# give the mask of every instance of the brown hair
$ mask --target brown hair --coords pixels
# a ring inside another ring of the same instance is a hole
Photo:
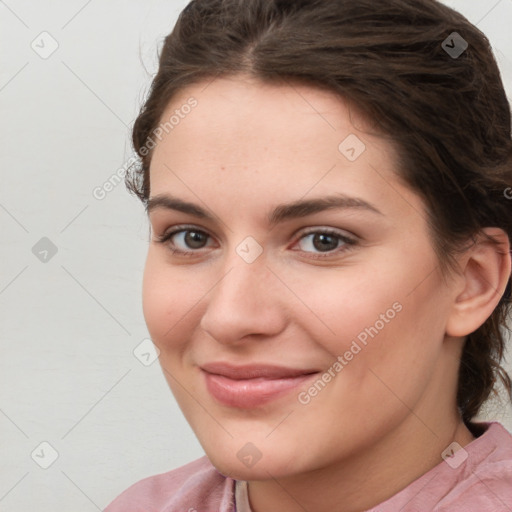
[[[246,74],[267,82],[299,81],[326,88],[340,95],[365,114],[398,149],[398,174],[426,203],[435,248],[443,269],[465,241],[474,238],[484,227],[500,227],[512,238],[512,203],[505,192],[512,183],[512,151],[510,107],[488,39],[462,15],[434,0],[193,0],[181,14],[173,31],[166,37],[160,57],[158,74],[154,77],[149,95],[133,127],[133,145],[142,161],[127,174],[127,187],[146,203],[150,193],[149,172],[151,153],[147,147],[166,107],[176,93],[189,85],[219,76]],[[510,306],[511,286],[509,278],[507,289],[494,312],[480,328],[466,338],[460,367],[457,400],[463,419],[467,423],[475,416],[500,379],[511,395],[511,379],[500,365],[505,347],[504,331]],[[469,46],[458,56],[449,49],[463,49],[462,38]]]

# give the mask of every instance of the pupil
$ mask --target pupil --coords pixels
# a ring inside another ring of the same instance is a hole
[[[187,245],[191,248],[195,248],[195,249],[204,247],[206,243],[206,237],[203,233],[190,231],[185,234],[185,241]]]
[[[313,239],[313,244],[315,248],[320,251],[327,251],[336,249],[338,245],[338,241],[336,237],[330,235],[322,234],[316,234]]]

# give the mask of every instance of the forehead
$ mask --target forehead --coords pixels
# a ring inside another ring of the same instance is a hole
[[[370,199],[396,201],[398,184],[389,185],[397,181],[394,149],[388,142],[366,131],[368,125],[356,109],[334,93],[307,85],[291,84],[267,84],[253,79],[234,77],[217,79],[188,87],[175,96],[162,115],[161,122],[165,123],[174,117],[171,130],[164,131],[154,150],[151,166],[151,195],[171,190],[191,198],[198,194],[222,194],[223,201],[247,206],[251,204],[263,208],[266,201],[292,201],[309,194],[324,194],[335,192],[362,197],[363,193]],[[246,199],[248,194],[260,196],[260,205]],[[192,108],[184,107],[191,104],[196,105]]]
[[[366,124],[355,108],[333,92],[308,85],[293,83],[265,83],[253,78],[242,76],[219,78],[193,85],[179,92],[172,100],[162,116],[162,122],[168,120],[182,109],[189,110],[185,105],[193,98],[198,105],[171,130],[177,142],[182,134],[189,144],[200,144],[200,138],[227,143],[227,138],[238,143],[251,141],[251,147],[271,146],[280,144],[293,143],[297,152],[300,143],[306,145],[305,149],[318,146],[318,139],[323,138],[327,143],[332,141],[335,145],[341,135],[356,132]],[[195,134],[198,139],[190,138],[191,132]],[[229,150],[235,149],[231,143]]]

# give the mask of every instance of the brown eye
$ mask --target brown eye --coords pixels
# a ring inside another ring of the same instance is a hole
[[[188,248],[193,249],[199,249],[205,247],[208,241],[208,236],[204,232],[188,230],[190,231],[185,231],[184,242]]]
[[[297,245],[298,250],[313,255],[324,255],[328,257],[329,253],[337,254],[354,246],[358,243],[356,240],[345,235],[341,232],[326,230],[316,230],[305,234],[298,240]]]
[[[312,241],[313,247],[317,250],[322,252],[334,250],[338,247],[340,241],[339,238],[332,235],[326,234],[314,234]]]
[[[178,230],[165,234],[157,239],[160,243],[168,245],[173,253],[181,253],[183,254],[196,251],[213,246],[215,245],[211,236],[201,230],[191,229],[178,229]]]
[[[328,252],[333,251],[341,246],[344,241],[340,235],[320,232],[316,232],[307,234],[301,238],[298,245],[301,251],[308,252]]]

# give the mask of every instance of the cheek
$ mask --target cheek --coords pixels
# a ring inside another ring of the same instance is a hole
[[[368,267],[356,271],[353,266],[339,269],[326,269],[324,274],[317,269],[307,270],[301,269],[293,274],[289,272],[286,279],[298,300],[290,296],[290,304],[294,303],[295,319],[303,325],[313,339],[329,345],[330,353],[339,353],[353,339],[359,338],[364,341],[366,329],[376,325],[380,332],[398,317],[403,294],[391,284],[392,276],[386,276],[379,270],[373,271]]]
[[[179,340],[187,339],[182,335],[198,310],[196,306],[200,298],[201,294],[196,285],[192,286],[188,275],[181,273],[167,264],[150,249],[148,255],[144,272],[143,285],[143,313],[151,338],[161,351],[176,350],[181,344]]]
[[[155,259],[151,256],[151,249],[147,258],[143,279],[143,294],[142,299],[143,312],[146,324],[153,340],[159,347],[167,329],[172,325],[169,311],[172,310],[172,298],[171,294],[166,293],[167,288],[167,281],[160,271]]]
[[[306,314],[296,316],[305,331],[334,358],[346,354],[350,364],[364,371],[370,366],[380,366],[397,367],[403,359],[413,363],[422,358],[431,359],[439,349],[444,333],[444,319],[447,305],[444,299],[443,282],[437,272],[431,273],[436,263],[431,257],[411,259],[417,264],[411,265],[404,261],[386,266],[383,262],[392,258],[379,258],[380,265],[365,265],[357,273],[353,267],[340,268],[337,272],[330,269],[322,276],[316,271],[314,278],[305,272],[289,275],[289,279],[293,284],[295,293],[306,303],[310,312],[304,311],[304,306],[298,303],[296,311],[301,308]],[[357,359],[358,364],[351,363]]]

